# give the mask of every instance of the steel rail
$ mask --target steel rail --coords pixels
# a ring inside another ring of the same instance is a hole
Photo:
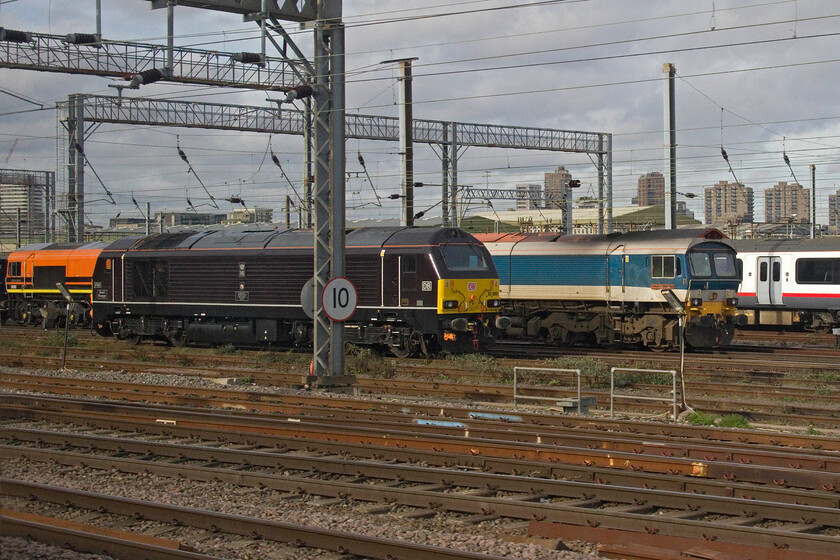
[[[840,545],[840,537],[811,533],[819,527],[828,530],[840,528],[837,509],[784,505],[726,498],[701,498],[684,494],[657,498],[652,491],[639,495],[638,489],[628,489],[619,497],[620,489],[608,489],[608,493],[622,501],[623,506],[598,507],[613,499],[599,495],[599,489],[590,486],[591,497],[580,496],[578,501],[545,503],[538,498],[545,493],[540,481],[529,480],[532,489],[522,497],[495,498],[496,488],[486,489],[472,482],[471,487],[484,491],[477,494],[452,490],[457,484],[453,481],[436,481],[429,485],[414,488],[372,484],[365,480],[349,482],[329,480],[313,480],[304,476],[244,472],[240,470],[180,464],[176,465],[137,459],[106,457],[52,450],[16,449],[2,448],[3,452],[42,462],[54,461],[60,464],[79,465],[104,470],[114,468],[127,473],[147,473],[174,478],[181,477],[198,481],[216,481],[254,487],[265,487],[284,492],[300,493],[376,502],[396,503],[421,508],[545,521],[558,521],[584,526],[595,526],[622,529],[644,526],[647,531],[655,530],[657,534],[702,537],[722,541],[744,543],[802,551],[825,552]],[[735,523],[711,522],[696,518],[712,514],[730,515],[738,519],[747,517],[777,522],[785,521],[795,528],[750,526],[742,528]],[[674,516],[652,516],[662,507],[682,510],[682,514]],[[800,527],[802,519],[809,519],[808,533]],[[701,503],[709,508],[701,509]]]
[[[129,383],[124,387],[118,382],[93,382],[101,388],[95,389],[82,382],[79,387],[68,386],[66,378],[55,384],[31,382],[56,379],[52,377],[31,379],[24,375],[11,387],[30,390],[35,388],[53,394],[63,392],[70,394],[138,402],[224,409],[244,406],[249,412],[239,412],[239,416],[260,419],[261,415],[249,413],[255,411],[296,416],[303,421],[318,418],[329,422],[346,421],[356,426],[378,427],[411,423],[414,432],[459,435],[466,429],[472,437],[524,441],[528,438],[536,442],[562,446],[675,456],[707,461],[712,460],[738,461],[769,466],[790,467],[840,472],[840,457],[835,452],[840,442],[823,439],[825,444],[833,450],[821,449],[786,451],[780,449],[776,440],[770,448],[754,442],[729,441],[724,444],[700,438],[697,434],[709,432],[696,430],[693,440],[675,439],[672,434],[649,434],[611,433],[607,442],[602,430],[586,430],[579,425],[575,427],[528,425],[518,416],[519,422],[509,421],[516,415],[473,414],[471,418],[457,421],[448,417],[408,414],[404,408],[397,411],[361,411],[309,406],[299,403],[291,405],[272,402],[272,395],[268,394],[162,386],[157,391],[149,391],[150,385]],[[156,415],[157,406],[147,406],[148,414]],[[0,387],[9,387],[1,378],[8,376],[0,373]],[[338,400],[332,405],[342,405]]]
[[[512,387],[501,385],[479,385],[468,383],[368,378],[357,376],[357,384],[360,389],[381,394],[392,394],[448,397],[497,402],[512,401]],[[820,407],[810,406],[806,403],[790,404],[757,403],[751,402],[748,414],[754,421],[783,421],[794,415],[804,424],[829,427],[840,426],[840,410],[832,406]],[[150,373],[167,373],[166,366],[153,366],[145,362],[113,362],[78,358],[67,360],[71,366],[118,367],[127,371]],[[697,409],[724,414],[744,413],[744,401],[721,403],[720,399],[692,397],[691,402]],[[30,365],[40,367],[50,364],[56,367],[61,363],[61,358],[41,357],[24,357],[12,355],[7,357],[9,365],[18,366]],[[641,400],[625,399],[625,405],[632,410],[662,411],[662,406]],[[274,374],[281,382],[296,384],[300,382],[300,374]],[[568,391],[554,388],[540,388],[539,394],[567,396]],[[254,374],[253,369],[227,370],[228,375],[250,376]],[[201,368],[182,368],[178,366],[179,372],[207,371]],[[600,394],[594,391],[585,391],[587,395]],[[0,353],[0,358],[6,357]]]
[[[514,442],[470,437],[468,430],[460,436],[412,433],[389,426],[383,429],[338,425],[321,422],[302,421],[297,418],[268,418],[261,420],[231,413],[227,414],[196,411],[149,411],[140,406],[118,403],[99,403],[20,395],[25,403],[11,402],[0,394],[5,403],[0,411],[4,416],[55,420],[66,417],[81,416],[87,421],[100,420],[139,422],[146,429],[161,423],[215,430],[219,435],[234,431],[266,435],[340,441],[365,445],[381,445],[430,450],[447,450],[455,453],[557,462],[682,475],[809,488],[840,488],[840,473],[809,470],[792,466],[786,468],[716,460],[705,461],[594,449],[577,449],[532,442]]]
[[[789,447],[828,451],[840,451],[840,439],[813,435],[741,429],[729,429],[647,421],[639,421],[559,414],[532,413],[524,410],[508,411],[491,410],[485,411],[455,406],[427,405],[420,403],[393,403],[363,399],[320,397],[314,394],[294,395],[231,389],[207,389],[165,385],[156,387],[161,391],[175,395],[199,396],[210,399],[210,406],[217,407],[227,399],[248,402],[248,408],[263,409],[262,403],[273,403],[277,408],[266,407],[267,411],[301,414],[312,416],[334,415],[337,406],[346,419],[352,411],[399,413],[404,416],[421,416],[450,420],[499,420],[507,430],[510,424],[522,424],[555,427],[600,432],[609,431],[611,435],[623,432],[650,438],[665,438],[671,441],[675,438],[727,442],[752,448],[756,446]],[[82,394],[91,387],[130,393],[120,398],[130,399],[131,394],[140,394],[154,386],[146,383],[132,383],[83,378],[46,376],[0,372],[0,378],[17,383],[5,385],[20,390],[31,389],[37,387],[54,393],[71,388],[68,392]],[[284,409],[277,405],[297,407]]]
[[[79,508],[170,523],[281,542],[300,544],[304,546],[373,558],[419,560],[445,560],[449,559],[502,560],[499,556],[450,549],[347,532],[218,512],[159,503],[4,478],[0,478],[0,491],[3,495],[26,498],[61,504],[68,504]]]
[[[125,540],[49,524],[23,520],[0,515],[0,535],[30,539],[60,547],[68,547],[76,551],[100,554],[108,554],[119,559],[136,559],[153,558],[157,560],[225,560],[216,556],[161,547],[129,540]]]
[[[665,475],[578,464],[548,463],[530,460],[461,455],[441,450],[422,450],[309,439],[300,437],[282,438],[236,432],[221,434],[212,429],[185,428],[174,425],[143,426],[144,433],[160,438],[213,442],[217,445],[241,446],[253,450],[247,454],[248,464],[257,467],[275,467],[282,464],[294,468],[321,463],[320,458],[308,456],[312,453],[332,455],[323,459],[326,465],[337,461],[340,467],[328,466],[323,470],[346,474],[342,469],[356,461],[368,462],[378,466],[385,460],[414,465],[420,463],[458,471],[484,472],[509,476],[527,476],[532,479],[564,480],[597,484],[602,486],[657,490],[782,503],[799,503],[831,508],[840,508],[840,495],[834,487],[810,491],[776,484],[764,486],[724,479],[718,480],[678,476],[674,473]],[[21,428],[3,428],[2,434],[10,434],[10,445],[16,445],[15,439],[55,445],[69,445],[72,440],[89,440],[93,448],[101,448],[119,455],[134,451],[142,455],[167,452],[178,459],[201,460],[206,450],[199,448],[188,454],[186,447],[162,442],[135,441],[127,443],[121,438],[25,430]],[[85,418],[86,426],[112,431],[117,429],[137,432],[142,427],[129,423],[117,427],[113,421],[100,422]],[[223,462],[230,458],[231,451],[209,444],[211,448],[206,451],[208,461]],[[302,458],[293,453],[305,453]]]
[[[218,480],[251,486],[266,486],[288,492],[301,492],[338,497],[345,496],[368,501],[386,501],[399,496],[399,490],[370,484],[372,480],[397,481],[415,495],[425,496],[433,503],[441,491],[458,488],[487,492],[483,495],[465,495],[462,499],[476,503],[446,508],[453,511],[479,513],[489,503],[481,498],[492,498],[498,493],[514,493],[519,495],[495,501],[494,510],[506,516],[527,519],[534,517],[556,518],[551,507],[567,508],[562,502],[553,503],[552,498],[593,501],[658,508],[677,509],[698,518],[711,514],[742,516],[745,511],[768,520],[795,523],[807,518],[827,527],[840,528],[840,518],[837,514],[838,495],[824,502],[824,496],[815,497],[822,505],[809,503],[810,493],[795,492],[795,503],[722,496],[709,496],[686,492],[622,486],[609,486],[591,482],[543,479],[518,475],[476,472],[401,464],[374,463],[367,461],[292,456],[238,449],[222,449],[194,444],[172,444],[121,439],[118,443],[119,452],[96,446],[95,440],[67,433],[62,440],[63,449],[26,448],[17,440],[16,445],[0,444],[0,458],[24,457],[30,460],[88,467],[107,470],[113,467],[125,472],[150,472],[169,477],[185,476],[192,480]],[[307,475],[316,473],[350,477],[352,481],[316,480]],[[437,488],[417,493],[409,484],[433,485]],[[282,475],[249,471],[257,467],[283,471]],[[424,507],[430,506],[421,500],[402,504]],[[523,502],[539,502],[529,509],[519,509]],[[188,465],[185,461],[200,461],[204,465]],[[288,474],[288,470],[302,471],[305,475]],[[69,447],[79,448],[89,446],[81,451],[70,451]],[[581,507],[591,510],[594,506],[590,503]],[[504,504],[512,499],[512,509]]]

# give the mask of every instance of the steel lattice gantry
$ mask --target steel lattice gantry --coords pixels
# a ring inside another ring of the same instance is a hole
[[[140,98],[120,98],[113,96],[84,96],[84,118],[86,122],[97,122],[202,128],[300,135],[304,134],[306,124],[305,115],[301,111],[254,106]],[[599,188],[606,187],[606,196],[599,191],[599,199],[606,202],[606,231],[612,231],[611,161],[611,134],[604,133],[414,119],[412,131],[414,141],[439,147],[443,151],[454,154],[462,147],[491,147],[593,154],[598,157]],[[399,118],[391,117],[348,114],[345,119],[345,134],[347,138],[387,141],[399,141]],[[452,181],[451,197],[444,191],[443,200],[453,199],[458,187],[454,172],[456,157],[451,157],[448,162],[444,159],[444,176]],[[456,211],[453,203],[443,206],[454,216]]]
[[[165,68],[169,66],[167,47],[162,45],[115,41],[104,41],[95,44],[79,45],[68,43],[65,36],[29,33],[30,42],[18,42],[0,41],[0,67],[121,78],[132,76],[149,70]],[[300,84],[300,80],[285,60],[268,58],[264,66],[234,62],[235,53],[173,47],[172,75],[166,79],[173,82],[254,89],[277,90],[287,90]]]

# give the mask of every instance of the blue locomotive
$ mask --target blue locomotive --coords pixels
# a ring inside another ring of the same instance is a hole
[[[684,314],[684,334],[687,345],[694,348],[724,347],[732,341],[736,325],[745,319],[737,314],[739,280],[733,244],[717,229],[685,229],[634,232],[603,235],[561,235],[553,233],[476,234],[490,251],[500,276],[502,308],[496,322],[497,338],[530,339],[561,345],[585,344],[606,346],[639,345],[657,350],[679,347],[680,315]]]

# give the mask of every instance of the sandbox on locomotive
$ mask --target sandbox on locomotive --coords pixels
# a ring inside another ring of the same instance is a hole
[[[143,339],[164,340],[177,346],[190,342],[209,344],[303,346],[311,344],[312,324],[301,305],[301,290],[313,274],[313,233],[309,230],[212,230],[164,234],[122,239],[102,248],[93,273],[93,324],[98,333],[137,342]],[[396,356],[427,355],[436,352],[474,352],[488,343],[488,326],[499,306],[499,279],[488,251],[469,234],[454,228],[381,228],[354,229],[346,234],[346,277],[357,287],[357,309],[345,324],[345,340],[351,343],[390,349]]]

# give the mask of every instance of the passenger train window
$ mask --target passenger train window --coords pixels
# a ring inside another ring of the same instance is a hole
[[[737,275],[739,279],[743,280],[743,263],[742,259],[736,259],[736,263]]]
[[[840,259],[832,258],[802,258],[796,260],[796,282],[800,284],[825,284],[836,285],[840,284]]]
[[[477,248],[471,245],[467,245],[447,244],[440,247],[441,254],[446,267],[451,271],[485,271],[489,270],[488,264],[486,263],[483,255],[479,252]]]
[[[762,282],[766,282],[768,277],[768,266],[766,262],[761,262],[759,265],[759,281]]]
[[[781,263],[776,261],[772,263],[772,282],[779,282],[781,277]]]
[[[673,278],[678,274],[677,270],[679,266],[679,262],[674,255],[653,255],[651,258],[651,278]]]
[[[693,252],[688,254],[692,272],[695,277],[712,277],[712,266],[709,254],[704,252]]]

